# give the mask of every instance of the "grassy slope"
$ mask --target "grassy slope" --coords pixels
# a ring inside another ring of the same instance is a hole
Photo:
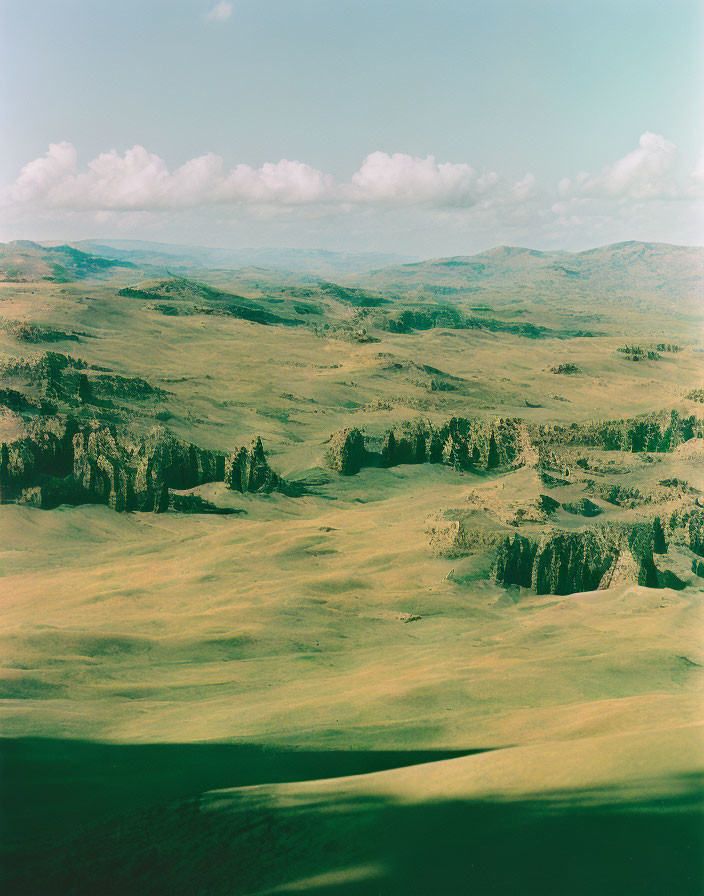
[[[0,513],[4,606],[3,735],[49,737],[34,749],[8,750],[5,771],[18,830],[70,837],[71,845],[30,881],[85,865],[94,876],[92,890],[120,891],[126,876],[172,892],[193,892],[207,880],[211,892],[261,892],[282,885],[335,893],[477,891],[516,892],[513,867],[522,868],[525,892],[666,892],[663,882],[677,869],[673,892],[695,893],[700,882],[694,858],[700,830],[689,802],[701,764],[702,586],[676,592],[627,587],[564,598],[512,596],[481,580],[471,560],[450,561],[430,555],[425,527],[429,515],[463,505],[477,478],[439,467],[367,470],[351,480],[332,479],[304,499],[229,497],[248,512],[239,518],[119,515],[95,506],[45,512],[5,505]],[[275,469],[290,476],[317,470],[328,435],[346,424],[378,427],[422,413],[439,420],[454,413],[517,414],[556,423],[673,407],[697,410],[682,394],[704,380],[704,355],[691,320],[621,313],[598,324],[609,334],[597,339],[531,341],[477,332],[435,330],[360,346],[286,329],[211,317],[167,318],[115,295],[117,286],[3,285],[2,314],[88,331],[99,337],[70,348],[76,355],[169,388],[174,430],[201,445],[224,448],[261,432]],[[614,354],[615,346],[640,338],[681,341],[687,350],[656,363],[632,364]],[[105,739],[131,745],[170,742],[177,751],[141,765],[115,754],[110,763],[89,745]],[[700,454],[680,450],[660,467],[704,489]],[[432,365],[467,381],[462,393],[433,393],[412,363]],[[182,745],[205,740],[232,741],[244,754],[188,759]],[[360,778],[294,785],[270,782],[343,775],[397,764],[412,768]],[[419,750],[494,750],[430,766]],[[546,368],[569,360],[584,371],[576,377],[557,377]],[[276,759],[264,763],[243,744],[268,744]],[[7,334],[0,333],[4,355],[28,353]],[[520,496],[521,472],[495,481]],[[244,784],[257,789],[197,797],[208,790]],[[668,873],[655,856],[656,844],[668,843]],[[455,861],[470,841],[476,844],[470,865]],[[73,836],[77,824],[99,825],[89,836]],[[405,751],[401,757],[379,759],[378,750]],[[76,800],[75,814],[59,811],[64,802]],[[352,764],[337,751],[356,751]],[[559,874],[573,874],[560,891]]]

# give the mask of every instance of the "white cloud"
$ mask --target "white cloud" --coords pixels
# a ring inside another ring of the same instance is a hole
[[[564,233],[583,232],[593,234],[589,241],[593,244],[623,239],[641,238],[656,241],[700,243],[704,240],[704,210],[699,196],[704,192],[704,152],[693,172],[687,172],[676,146],[661,135],[646,131],[641,137],[635,149],[595,173],[583,172],[560,180],[552,197],[549,211],[553,226]]]
[[[233,9],[231,3],[220,0],[204,17],[207,22],[216,22],[221,23],[226,21],[231,17]]]
[[[227,172],[221,157],[211,153],[191,160],[171,172],[161,158],[138,145],[121,155],[113,149],[88,163],[87,170],[76,173],[77,152],[70,143],[52,144],[46,155],[24,166],[8,195],[13,201],[66,209],[141,210],[184,207],[223,202],[296,204],[325,201],[332,192],[332,179],[302,162],[283,160],[277,163],[266,163],[257,169],[243,163]]]
[[[532,173],[527,172],[521,181],[517,182],[513,187],[513,195],[520,200],[527,200],[535,197],[538,192],[538,185],[535,177]]]
[[[69,142],[51,146],[46,155],[26,165],[9,193],[14,202],[42,204],[51,207],[112,210],[175,208],[215,203],[275,204],[280,206],[321,204],[382,205],[429,205],[439,207],[470,207],[482,200],[500,194],[501,182],[496,172],[479,174],[468,164],[439,163],[431,156],[421,160],[405,154],[371,153],[348,183],[337,183],[332,177],[300,161],[266,162],[259,169],[242,163],[227,171],[221,158],[211,153],[191,160],[171,172],[161,158],[138,145],[121,154],[112,149],[88,163],[86,171],[77,172],[77,152]],[[514,187],[516,197],[521,198],[532,185],[532,175]]]
[[[401,241],[414,229],[430,240],[434,229],[477,240],[483,232],[482,245],[523,242],[536,245],[536,236],[543,233],[545,242],[567,246],[581,233],[583,245],[629,238],[667,239],[697,242],[704,222],[700,197],[704,191],[704,153],[691,173],[686,171],[674,145],[662,136],[647,132],[634,150],[596,172],[583,172],[562,179],[554,186],[541,185],[531,172],[514,182],[490,170],[482,173],[466,162],[439,162],[432,155],[422,159],[403,153],[372,152],[348,178],[338,179],[299,160],[267,162],[258,167],[241,163],[228,169],[221,157],[211,152],[172,168],[159,156],[138,145],[122,153],[112,149],[81,166],[75,146],[68,142],[51,144],[46,154],[24,165],[14,183],[0,192],[4,217],[31,235],[44,222],[81,222],[90,236],[90,220],[96,231],[106,221],[115,230],[137,221],[143,233],[149,222],[164,228],[210,227],[217,220],[224,229],[256,222],[271,229],[300,226],[301,233],[326,234],[335,227],[385,240],[394,230]]]
[[[223,159],[212,152],[202,156],[191,159],[175,170],[169,179],[169,187],[166,197],[172,204],[191,205],[196,205],[208,200],[209,196],[214,198],[218,185],[225,179],[226,174]]]
[[[348,194],[350,199],[365,202],[414,203],[430,203],[436,205],[470,206],[476,204],[482,196],[496,184],[498,176],[493,173],[480,176],[469,164],[437,163],[433,156],[422,159],[401,153],[389,154],[382,152],[374,152],[367,156],[359,170],[353,175]]]
[[[640,138],[638,147],[621,158],[605,167],[597,174],[580,173],[572,180],[564,177],[557,186],[561,195],[581,195],[598,197],[642,199],[672,195],[677,191],[677,186],[671,175],[677,159],[677,147],[661,135],[646,131]]]
[[[54,187],[66,178],[71,176],[76,169],[77,161],[77,153],[73,145],[67,141],[56,144],[50,144],[49,150],[45,155],[25,165],[11,191],[12,198],[19,202],[29,202],[43,197],[50,199]]]
[[[78,175],[75,179],[65,182],[63,200],[70,204],[74,199],[93,207],[106,208],[138,208],[161,204],[161,200],[168,188],[169,173],[163,159],[136,145],[121,156],[114,150],[102,154],[89,163],[89,171]]]
[[[332,179],[308,165],[297,161],[282,160],[277,163],[265,163],[258,170],[242,163],[231,170],[219,191],[219,196],[223,199],[253,202],[278,202],[283,204],[300,203],[312,203],[325,201],[332,188]]]

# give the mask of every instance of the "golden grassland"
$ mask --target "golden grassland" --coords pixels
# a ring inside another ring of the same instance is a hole
[[[105,507],[0,507],[1,670],[5,855],[13,892],[356,893],[698,893],[703,892],[701,796],[704,579],[678,591],[630,585],[562,597],[504,590],[492,581],[486,557],[440,557],[428,544],[428,519],[466,505],[472,490],[498,488],[501,501],[519,500],[526,485],[526,469],[484,478],[433,465],[366,470],[347,479],[325,469],[323,457],[328,436],[347,425],[375,432],[401,420],[479,414],[565,424],[663,410],[702,411],[686,394],[704,383],[703,315],[599,307],[598,337],[528,339],[509,333],[439,329],[403,334],[376,332],[371,344],[213,315],[165,316],[117,293],[119,283],[1,284],[1,314],[89,334],[76,343],[27,347],[2,331],[0,349],[5,358],[55,349],[167,389],[168,427],[197,445],[225,450],[259,434],[275,471],[312,483],[303,496],[233,494],[216,484],[199,488],[201,495],[244,512],[231,516],[116,513]],[[687,443],[662,460],[656,472],[633,469],[633,481],[677,476],[704,492],[704,453]],[[680,343],[684,350],[655,362],[630,363],[615,350],[626,341]],[[529,313],[535,322],[559,327],[575,312],[566,300]],[[425,366],[459,379],[457,391],[433,390]],[[15,414],[0,419],[3,440],[19,432]],[[575,376],[556,376],[549,367],[570,361],[581,369]],[[151,426],[156,409],[136,409],[136,424]],[[326,314],[344,318],[351,311],[329,299]]]

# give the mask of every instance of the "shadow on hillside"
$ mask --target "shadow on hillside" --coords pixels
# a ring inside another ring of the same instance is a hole
[[[38,894],[248,894],[309,892],[321,896],[435,896],[441,894],[580,896],[700,896],[704,890],[704,826],[701,800],[702,780],[695,778],[673,781],[669,798],[638,802],[612,792],[560,793],[515,800],[454,800],[407,802],[334,786],[301,788],[278,797],[267,791],[226,792],[133,811],[73,834],[61,845],[27,848],[6,857],[7,893]],[[171,754],[155,746],[154,761],[178,761],[180,746]],[[165,770],[145,764],[142,772],[159,776]],[[128,776],[131,788],[138,783]]]
[[[54,738],[0,738],[0,827],[3,843],[14,843],[63,836],[74,827],[98,822],[109,816],[140,810],[155,804],[172,803],[210,790],[280,782],[313,780],[361,774],[469,755],[483,750],[442,751],[438,750],[319,751],[244,743],[192,743],[118,744]]]

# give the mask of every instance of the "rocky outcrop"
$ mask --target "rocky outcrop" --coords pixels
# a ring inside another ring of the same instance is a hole
[[[599,584],[600,589],[606,589],[624,584],[632,584],[638,582],[640,572],[638,563],[632,552],[628,546],[624,544],[606,572],[604,574]]]
[[[660,517],[656,516],[653,521],[653,551],[657,554],[667,554],[667,543],[664,531]]]
[[[516,534],[506,538],[499,548],[495,563],[495,576],[497,581],[507,586],[514,585],[530,588],[532,583],[532,572],[538,546],[535,542],[521,535]]]
[[[618,555],[602,532],[592,529],[581,532],[554,532],[545,538],[537,548],[531,576],[531,587],[537,594],[553,594],[564,595],[581,591],[590,591],[598,588],[605,574]]]
[[[603,513],[602,509],[588,498],[582,498],[577,501],[562,503],[561,507],[569,513],[586,517],[594,517]]]
[[[538,446],[537,453],[537,470],[542,482],[547,485],[552,487],[569,484],[570,468],[560,454],[543,444]]]
[[[30,344],[49,343],[54,343],[62,341],[80,341],[79,336],[84,335],[71,331],[65,331],[49,326],[44,326],[26,321],[6,319],[0,322],[0,328],[19,341]]]
[[[520,464],[523,436],[521,422],[512,418],[489,421],[472,418],[454,417],[438,428],[426,421],[412,421],[390,430],[379,440],[367,440],[359,429],[346,429],[332,437],[325,456],[328,465],[344,475],[353,475],[364,467],[392,467],[405,464],[437,463],[468,471],[488,471],[506,469]]]
[[[433,513],[426,521],[426,531],[431,552],[435,555],[450,558],[461,558],[476,552],[490,552],[495,556],[505,540],[505,533],[492,524],[487,525],[475,510],[467,512],[454,511]]]
[[[40,357],[28,360],[18,359],[6,362],[0,369],[0,375],[4,378],[15,378],[38,390],[43,397],[55,399],[69,394],[75,395],[78,383],[78,372],[88,369],[86,362],[58,352],[49,351]]]
[[[364,437],[358,428],[348,428],[337,433],[331,439],[325,453],[326,462],[330,467],[343,475],[349,476],[358,473],[362,467],[368,465],[368,455],[365,445]]]
[[[82,427],[73,440],[73,475],[80,488],[83,500],[92,503],[106,503],[117,511],[134,510],[162,512],[169,507],[169,489],[189,489],[208,482],[223,481],[226,457],[222,453],[205,450],[180,440],[163,428],[154,429],[146,438],[131,440],[119,435],[115,427],[105,426]]]
[[[233,508],[225,507],[221,507],[205,499],[198,495],[190,494],[182,494],[171,493],[169,507],[176,512],[186,514],[199,514],[230,515],[237,514],[243,511]]]
[[[528,452],[537,456],[537,468],[542,481],[549,486],[565,485],[570,481],[570,470],[559,449],[578,446],[633,452],[668,452],[692,438],[704,438],[704,421],[693,417],[681,417],[674,411],[669,414],[654,414],[628,420],[578,424],[567,427],[552,425],[533,425],[516,418],[487,421],[476,418],[454,417],[438,427],[426,421],[412,421],[390,429],[379,439],[367,437],[357,428],[345,429],[331,438],[325,457],[329,466],[345,475],[353,475],[365,466],[390,467],[402,464],[439,463],[470,471],[486,471],[506,469],[519,465]],[[609,485],[602,497],[611,502],[632,506],[645,500],[636,489],[629,490]],[[589,469],[589,461],[581,458],[581,468]]]
[[[0,503],[23,501],[27,503],[41,503],[41,496],[35,492],[24,494],[29,489],[37,489],[45,482],[64,479],[73,473],[73,438],[79,428],[74,420],[51,417],[41,419],[30,426],[27,436],[9,443],[3,443],[0,447]]]
[[[518,535],[507,536],[497,552],[494,568],[495,581],[505,585],[520,585],[540,594],[552,594],[563,595],[606,588],[616,584],[631,582],[655,588],[661,584],[653,559],[653,525],[644,523],[629,525],[607,525],[576,531],[553,530],[537,541]]]
[[[601,448],[606,450],[634,452],[666,452],[674,450],[677,446],[693,438],[704,438],[704,421],[693,416],[682,417],[674,410],[669,413],[662,412],[619,421],[605,421],[582,424],[575,423],[568,426],[538,425],[531,430],[532,439],[540,446],[577,446]]]
[[[12,388],[0,388],[0,405],[15,413],[29,417],[39,415],[51,416],[57,413],[57,405],[43,398],[36,398]]]
[[[617,484],[598,484],[591,480],[588,483],[588,487],[591,493],[597,495],[607,502],[616,506],[627,508],[632,508],[645,503],[649,503],[649,496],[643,495],[639,489],[635,487],[627,487]]]
[[[24,396],[26,402],[51,402],[55,409],[61,404],[65,411],[74,410],[82,405],[91,405],[95,407],[114,407],[116,402],[128,402],[164,399],[168,393],[139,377],[127,377],[107,372],[103,369],[91,367],[84,361],[58,352],[49,351],[40,357],[28,360],[18,359],[6,363],[0,367],[0,377],[14,381],[26,391],[0,390],[0,403],[10,406],[7,399],[13,401],[13,393]]]
[[[47,508],[65,504],[103,503],[118,511],[144,511],[163,512],[169,508],[171,490],[188,490],[205,483],[225,481],[229,488],[242,492],[270,491],[285,485],[269,466],[259,439],[249,448],[239,448],[229,456],[224,453],[200,448],[180,439],[160,426],[145,437],[119,431],[116,427],[100,424],[80,424],[75,419],[54,417],[36,421],[25,438],[2,445],[0,461],[0,503],[17,502]]]
[[[688,525],[689,545],[692,552],[700,556],[704,557],[704,510],[697,508],[691,514]]]
[[[119,443],[114,427],[85,427],[75,434],[73,441],[73,483],[75,490],[75,500],[67,503],[92,503],[107,504],[116,511],[137,510],[148,510],[162,513],[168,506],[168,489],[159,470],[146,463],[123,444]],[[62,494],[56,495],[48,483],[43,487],[46,493],[45,506],[61,503]]]
[[[545,513],[549,514],[554,512],[561,506],[559,501],[546,494],[540,494],[538,499],[539,505]]]
[[[91,395],[101,398],[114,398],[131,401],[141,401],[153,398],[162,398],[167,394],[164,390],[154,386],[140,377],[125,377],[115,374],[97,374],[89,376],[85,373],[83,377],[89,387]]]
[[[267,461],[262,444],[261,439],[257,438],[248,449],[243,447],[238,449],[227,457],[224,464],[224,481],[229,489],[243,493],[258,492],[264,492],[268,493],[280,488],[283,483],[282,479],[272,470]]]

